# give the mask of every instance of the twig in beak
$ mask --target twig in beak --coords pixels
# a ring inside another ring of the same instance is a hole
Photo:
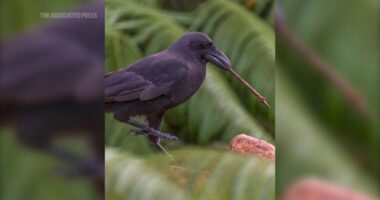
[[[261,103],[263,103],[266,108],[269,108],[270,106],[265,97],[263,96],[257,91],[247,82],[242,78],[241,79],[240,75],[235,72],[232,68],[233,67],[227,67],[227,70],[237,79],[247,87],[258,99]]]

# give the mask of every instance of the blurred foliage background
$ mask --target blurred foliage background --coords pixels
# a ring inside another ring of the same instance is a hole
[[[379,1],[373,0],[354,1],[330,0],[313,0],[309,1],[295,0],[278,0],[276,6],[278,19],[283,20],[275,27],[287,26],[293,36],[299,39],[290,41],[283,28],[277,28],[276,33],[276,49],[278,69],[276,73],[276,129],[277,159],[276,188],[279,195],[294,181],[305,176],[316,176],[338,184],[347,186],[379,198],[380,178],[380,161],[379,157],[380,147],[380,96],[379,92],[380,80],[379,57],[380,53],[379,38]],[[357,93],[364,100],[370,115],[363,115],[356,106],[348,100],[328,77],[317,70],[322,62],[326,63],[331,74],[338,76],[345,80]],[[309,56],[305,56],[306,48],[310,50],[317,60],[311,60]],[[301,43],[304,48],[296,48]]]
[[[90,200],[97,199],[99,194],[94,188],[93,183],[85,177],[69,179],[62,174],[63,170],[72,166],[64,161],[56,159],[50,154],[33,150],[21,145],[16,134],[15,127],[7,126],[10,124],[1,124],[8,119],[0,119],[0,199],[5,200],[18,200],[22,199],[35,200],[49,200],[53,199],[62,200],[68,199],[77,200]],[[21,36],[39,28],[45,24],[51,23],[50,19],[41,19],[40,12],[62,12],[70,10],[85,2],[84,0],[60,0],[56,1],[38,0],[34,1],[24,0],[1,0],[0,5],[0,43],[10,38]],[[63,147],[85,156],[92,155],[91,147],[87,138],[68,136],[70,137],[61,138],[56,141],[59,145]],[[2,69],[0,70],[1,75]]]
[[[129,126],[117,121],[110,114],[106,118],[106,200],[125,199],[240,199],[275,199],[274,164],[257,159],[243,157],[229,153],[228,143],[231,138],[240,133],[245,133],[274,143],[275,106],[274,102],[275,68],[274,1],[241,1],[219,0],[200,1],[142,0],[106,0],[106,71],[111,72],[127,66],[138,59],[165,49],[185,33],[193,31],[200,31],[208,34],[216,44],[230,59],[236,71],[266,97],[271,105],[269,110],[265,109],[250,92],[230,75],[209,64],[207,68],[207,77],[200,90],[186,103],[169,111],[165,117],[163,131],[177,135],[181,139],[177,142],[161,141],[176,161],[174,162],[154,150],[145,137],[128,134]]]
[[[181,167],[177,168],[164,155],[156,154],[143,137],[128,135],[128,127],[115,121],[110,115],[106,117],[107,199],[195,199],[274,199],[274,165],[259,160],[228,154],[227,142],[235,135],[242,132],[273,142],[276,134],[277,159],[276,164],[276,191],[279,197],[293,181],[306,176],[313,175],[363,191],[379,198],[380,178],[380,163],[378,156],[380,149],[380,133],[379,58],[380,54],[378,32],[379,0],[346,1],[340,0],[278,0],[276,7],[282,12],[284,20],[294,34],[362,94],[372,115],[368,117],[361,116],[343,97],[332,84],[310,67],[310,63],[280,38],[280,33],[274,33],[275,9],[273,0],[176,0],[107,0],[106,5],[106,72],[116,70],[144,56],[164,49],[184,33],[190,31],[205,31],[229,57],[239,73],[268,98],[272,108],[268,111],[262,108],[252,96],[227,74],[208,65],[207,79],[202,88],[190,101],[167,114],[163,130],[178,135],[181,142],[163,142]],[[50,157],[33,152],[20,146],[11,131],[1,128],[0,153],[1,199],[93,199],[95,195],[90,183],[85,180],[74,181],[69,187],[66,181],[49,173],[57,162]],[[40,0],[32,1],[22,0],[0,1],[1,29],[1,40],[31,29],[46,22],[40,20],[40,12],[64,10],[83,1],[77,0],[54,1]],[[275,73],[275,51],[278,66]]]

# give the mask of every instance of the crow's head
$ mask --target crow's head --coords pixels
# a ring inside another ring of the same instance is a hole
[[[231,63],[224,53],[218,49],[211,39],[205,34],[200,32],[190,32],[181,37],[178,41],[175,42],[171,48],[175,51],[179,51],[183,53],[189,52],[187,53],[194,55],[199,58],[207,61],[212,63],[218,67],[226,70],[231,67]]]
[[[168,50],[174,53],[178,53],[181,55],[191,59],[200,59],[203,63],[210,62],[220,68],[230,72],[233,76],[247,87],[268,109],[269,105],[265,98],[258,92],[247,82],[236,73],[232,68],[231,64],[229,60],[223,52],[219,50],[213,42],[206,34],[199,32],[191,32],[186,34],[176,41]]]

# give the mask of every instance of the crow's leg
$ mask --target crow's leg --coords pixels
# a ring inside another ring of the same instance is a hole
[[[147,119],[149,126],[159,131],[161,129],[161,125],[165,112],[159,112],[161,113],[156,113],[158,114],[148,116]],[[148,135],[148,138],[157,149],[162,152],[166,154],[172,162],[176,162],[173,156],[168,153],[165,149],[160,143],[160,137],[153,135]]]
[[[132,130],[132,133],[137,134],[142,134],[156,136],[156,137],[171,140],[175,140],[179,139],[175,136],[171,135],[167,133],[162,133],[158,130],[154,128],[139,122],[131,119],[128,117],[126,117],[119,113],[115,113],[115,118],[120,121],[128,124],[137,128],[142,129],[140,130]]]
[[[167,133],[163,133],[158,130],[157,130],[154,128],[146,125],[137,121],[130,119],[129,119],[125,122],[131,125],[141,129],[141,131],[132,131],[139,134],[143,134],[144,132],[148,135],[150,135],[165,139],[172,140],[178,140],[178,138],[177,137]]]
[[[157,114],[148,116],[147,119],[149,126],[155,129],[156,130],[160,131],[161,127],[161,124],[164,116],[164,112],[162,112]],[[162,146],[160,143],[160,139],[158,136],[152,135],[148,135],[149,140],[150,140],[155,147],[162,152],[164,152],[166,155],[167,153],[167,152]]]

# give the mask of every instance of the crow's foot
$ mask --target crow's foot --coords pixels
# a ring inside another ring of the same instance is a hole
[[[143,129],[144,131],[149,132],[149,136],[150,135],[156,136],[163,139],[172,140],[177,140],[179,139],[175,136],[167,133],[163,133],[154,129],[150,127]]]
[[[132,129],[128,131],[130,132],[128,133],[135,135],[147,135],[150,133],[140,129]]]
[[[172,140],[177,140],[179,139],[175,136],[167,133],[163,133],[154,129],[150,127],[145,127],[142,129],[132,129],[128,132],[135,135],[149,135],[156,136],[163,139]]]

